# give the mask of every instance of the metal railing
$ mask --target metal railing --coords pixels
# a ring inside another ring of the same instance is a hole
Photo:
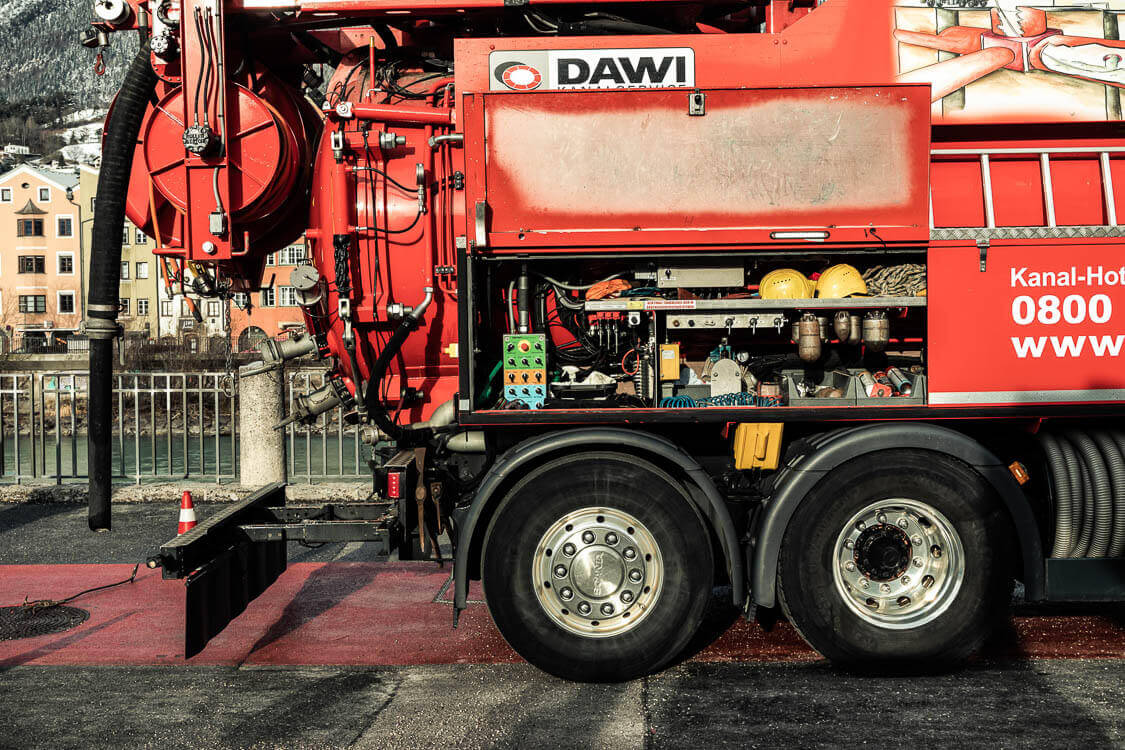
[[[185,479],[212,481],[218,484],[238,481],[238,416],[239,402],[237,377],[218,372],[116,373],[113,390],[113,478],[136,483]],[[0,483],[39,481],[75,481],[88,477],[87,449],[88,375],[84,372],[30,373],[0,373]],[[363,478],[368,472],[357,426],[346,424],[341,410],[324,414],[312,426],[290,425],[287,429],[288,468],[291,481]],[[297,371],[288,376],[287,390],[290,409],[296,396],[323,383],[323,374]]]

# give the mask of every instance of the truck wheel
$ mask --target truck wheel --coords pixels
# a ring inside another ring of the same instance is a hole
[[[681,484],[653,464],[629,455],[600,452],[572,455],[549,462],[518,482],[502,501],[490,523],[484,543],[482,573],[486,601],[496,625],[509,644],[530,663],[556,676],[577,681],[618,681],[638,677],[660,668],[680,653],[698,629],[713,586],[713,557],[708,531]]]
[[[833,471],[810,492],[791,519],[784,538],[779,569],[779,596],[784,612],[810,645],[830,660],[858,670],[949,668],[966,658],[982,644],[1011,602],[1010,535],[1003,511],[986,481],[965,465],[933,453],[903,450],[882,452],[858,458]]]

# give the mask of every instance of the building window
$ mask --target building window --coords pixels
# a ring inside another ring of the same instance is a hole
[[[276,253],[272,253],[267,255],[265,264],[268,268],[276,265]]]
[[[44,237],[44,221],[41,219],[21,219],[17,221],[17,237]]]
[[[288,307],[294,307],[298,305],[296,291],[295,287],[289,286],[280,286],[278,289],[279,306]]]
[[[19,313],[46,313],[46,295],[19,295]]]
[[[120,280],[130,280],[130,264],[126,261],[121,261]]]
[[[0,188],[0,202],[5,203],[11,203],[13,199],[12,196],[12,192],[11,188]]]
[[[120,298],[119,303],[120,311],[120,315],[126,317],[130,316],[130,299],[126,298]]]
[[[40,187],[38,190],[38,198],[40,202],[51,202],[51,192],[49,187]]]
[[[293,266],[301,264],[306,258],[305,253],[305,247],[302,245],[294,245],[283,249],[279,253],[278,265],[288,265]]]
[[[149,266],[148,262],[136,262],[136,279],[149,279]]]
[[[74,236],[73,231],[73,218],[69,216],[57,216],[57,238],[69,238]]]
[[[190,309],[189,304],[187,298],[182,298],[180,302],[180,317],[187,316],[190,314]]]
[[[57,273],[60,275],[74,275],[74,256],[70,253],[59,253],[57,256]]]
[[[271,307],[275,306],[275,290],[272,288],[263,288],[260,293],[260,307]]]
[[[58,292],[58,313],[62,315],[75,314],[75,292]]]
[[[140,229],[136,229],[134,235],[134,244],[141,245],[146,244],[147,240],[147,235]]]
[[[149,313],[149,300],[146,298],[137,298],[136,311],[138,316],[147,316]]]
[[[122,243],[124,245],[130,245],[130,235],[129,228],[125,227],[123,230]]]
[[[34,256],[18,256],[18,272],[22,274],[45,274],[45,256],[38,255]]]
[[[92,212],[96,211],[96,194],[95,196],[91,196],[90,201],[90,211]]]
[[[171,300],[162,300],[160,303],[160,315],[163,317],[172,317],[172,304]]]
[[[221,312],[220,306],[220,302],[212,300],[207,302],[207,313],[208,317],[214,318],[219,316]]]
[[[237,307],[242,310],[246,309],[249,303],[249,295],[245,293],[240,292],[233,295],[233,300],[236,306]]]

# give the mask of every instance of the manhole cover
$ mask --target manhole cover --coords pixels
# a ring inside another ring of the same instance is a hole
[[[79,608],[61,605],[45,607],[30,607],[22,606],[0,607],[0,641],[4,641],[27,638],[66,631],[84,622],[89,616],[89,612]]]

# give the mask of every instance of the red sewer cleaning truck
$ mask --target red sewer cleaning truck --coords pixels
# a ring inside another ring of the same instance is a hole
[[[286,541],[370,540],[408,559],[434,559],[444,534],[453,546],[454,618],[465,607],[469,580],[482,579],[490,612],[505,639],[533,665],[573,680],[628,679],[671,663],[695,634],[715,585],[743,612],[779,607],[820,654],[857,669],[948,664],[971,655],[1006,611],[1017,580],[1027,601],[1125,600],[1125,252],[1117,198],[1125,194],[1120,13],[1102,3],[1001,0],[473,0],[95,0],[90,47],[127,31],[141,41],[107,121],[93,239],[87,322],[91,348],[91,526],[109,527],[110,386],[123,218],[152,236],[167,285],[245,306],[271,254],[304,236],[310,259],[287,282],[307,321],[304,334],[263,342],[248,378],[301,358],[323,364],[327,384],[296,399],[286,424],[341,409],[369,447],[376,490],[368,503],[286,506],[282,487],[267,487],[163,546],[152,563],[187,585],[186,655],[196,653],[286,568]]]

